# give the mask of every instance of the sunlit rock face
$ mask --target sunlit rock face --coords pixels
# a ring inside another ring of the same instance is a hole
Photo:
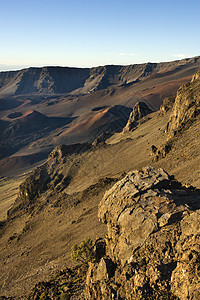
[[[167,127],[168,134],[168,138],[170,138],[177,134],[177,132],[189,127],[196,119],[197,117],[200,113],[200,71],[196,73],[195,73],[192,79],[189,83],[182,85],[179,89],[177,93],[171,114]]]
[[[126,125],[123,130],[124,133],[128,131],[130,131],[134,129],[141,121],[141,119],[150,113],[152,113],[152,110],[148,107],[146,103],[142,102],[137,102],[134,107],[132,112],[131,113],[129,117],[129,119]]]
[[[200,245],[200,191],[183,186],[161,169],[155,169],[147,166],[140,171],[132,171],[119,181],[109,190],[105,194],[99,205],[99,219],[107,224],[106,254],[96,263],[91,263],[88,271],[86,289],[86,299],[199,299],[200,293],[199,275],[200,259],[199,255]]]

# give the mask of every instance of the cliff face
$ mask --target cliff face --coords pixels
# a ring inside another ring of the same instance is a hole
[[[60,93],[64,93],[69,92],[80,87],[85,81],[89,75],[89,69],[68,68],[56,67],[45,67],[41,68],[34,68],[24,69],[19,71],[9,72],[0,72],[0,93],[8,95],[14,95],[43,93],[48,94]]]
[[[86,299],[195,299],[199,299],[200,295],[199,273],[200,263],[199,251],[200,247],[199,231],[200,227],[200,197],[199,191],[181,185],[161,169],[157,170],[150,167],[128,173],[126,177],[117,183],[106,193],[99,205],[99,218],[107,224],[106,255],[101,258],[98,263],[90,263],[86,281]]]
[[[191,81],[186,84],[182,85],[178,90],[175,98],[173,97],[169,97],[164,99],[163,103],[160,108],[160,113],[164,114],[169,110],[171,110],[170,116],[166,128],[166,140],[163,145],[158,148],[154,145],[152,145],[152,152],[155,156],[155,160],[165,157],[171,150],[173,146],[176,136],[186,130],[195,122],[199,121],[200,109],[200,71],[196,72]]]
[[[190,82],[180,87],[177,93],[171,114],[167,127],[168,134],[168,138],[170,138],[177,134],[177,132],[186,128],[190,126],[191,124],[197,117],[200,113],[200,71],[195,74]]]

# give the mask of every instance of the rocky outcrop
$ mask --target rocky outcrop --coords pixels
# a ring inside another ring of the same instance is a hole
[[[168,140],[167,142],[159,147],[158,148],[154,145],[151,146],[151,155],[155,156],[154,157],[155,162],[156,161],[162,158],[165,158],[166,156],[171,150],[173,146],[173,140]]]
[[[27,211],[29,212],[39,205],[45,201],[40,196],[46,192],[46,194],[44,198],[47,202],[48,195],[52,195],[56,193],[61,191],[68,186],[72,178],[79,168],[77,161],[81,160],[78,155],[90,149],[92,145],[85,143],[86,144],[81,144],[77,144],[67,145],[61,145],[56,147],[49,155],[47,162],[33,170],[20,185],[19,190],[18,196],[12,208],[8,212],[8,218],[13,217],[22,213],[22,211]],[[62,171],[64,167],[65,171]]]
[[[102,133],[96,138],[92,144],[94,147],[101,145],[105,145],[106,144],[106,140],[112,136],[112,131],[110,130],[111,131],[107,131]]]
[[[104,196],[99,205],[99,219],[107,224],[106,254],[96,263],[91,263],[87,274],[85,294],[86,299],[196,299],[200,298],[200,283],[199,279],[200,261],[200,191],[183,186],[167,174],[164,170],[148,167],[138,171],[132,171],[114,185]]]
[[[86,143],[80,144],[82,143],[78,143],[76,144],[64,145],[60,145],[56,147],[55,148],[49,155],[49,161],[52,159],[56,159],[56,162],[60,161],[64,159],[65,160],[61,162],[65,162],[66,157],[71,155],[74,154],[79,154],[84,152],[90,149],[91,147],[92,146],[88,143]]]
[[[142,102],[137,102],[134,107],[132,112],[131,113],[129,117],[129,119],[126,125],[123,130],[124,133],[128,131],[130,131],[134,129],[140,122],[142,118],[146,116],[147,114],[152,113],[152,110],[148,107],[146,103]]]
[[[152,145],[151,149],[151,153],[154,157],[154,160],[158,160],[165,157],[171,150],[175,141],[176,136],[181,133],[188,129],[194,122],[196,122],[200,115],[200,71],[198,71],[193,77],[191,81],[186,84],[182,85],[178,90],[175,99],[171,97],[164,99],[163,103],[160,108],[161,113],[165,114],[169,110],[171,110],[170,116],[166,128],[166,141],[159,147]]]
[[[173,108],[169,121],[167,125],[168,137],[168,139],[176,135],[176,134],[184,129],[188,128],[200,113],[200,72],[197,72],[189,83],[182,85],[177,92],[177,93],[173,107]]]
[[[193,82],[200,78],[200,71],[199,71],[195,73],[192,78],[191,82]]]
[[[166,112],[172,109],[174,104],[175,98],[176,97],[168,97],[164,99],[162,105],[161,103],[160,109],[161,113],[165,114]]]

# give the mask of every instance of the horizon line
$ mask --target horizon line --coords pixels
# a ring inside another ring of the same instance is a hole
[[[81,69],[89,69],[101,67],[110,66],[130,66],[135,65],[152,64],[156,63],[157,64],[161,63],[174,62],[188,60],[198,58],[200,57],[200,55],[198,55],[196,56],[183,58],[179,59],[162,61],[150,61],[141,63],[125,64],[109,64],[92,66],[84,67],[78,66],[60,65],[52,65],[48,64],[33,66],[20,65],[16,65],[0,64],[0,70],[3,66],[3,68],[9,67],[7,68],[12,67],[12,69],[8,70],[1,70],[0,73],[11,72],[16,72],[24,70],[33,68],[37,69],[44,68],[62,68]]]

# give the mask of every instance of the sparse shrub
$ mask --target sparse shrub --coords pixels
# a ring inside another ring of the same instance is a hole
[[[60,296],[60,300],[69,300],[70,299],[70,295],[67,293],[62,293]]]
[[[89,238],[87,238],[83,240],[80,245],[76,244],[73,245],[71,249],[71,256],[73,261],[77,263],[82,263],[80,264],[88,265],[88,262],[91,261],[94,255],[93,254],[93,243],[91,239]]]

